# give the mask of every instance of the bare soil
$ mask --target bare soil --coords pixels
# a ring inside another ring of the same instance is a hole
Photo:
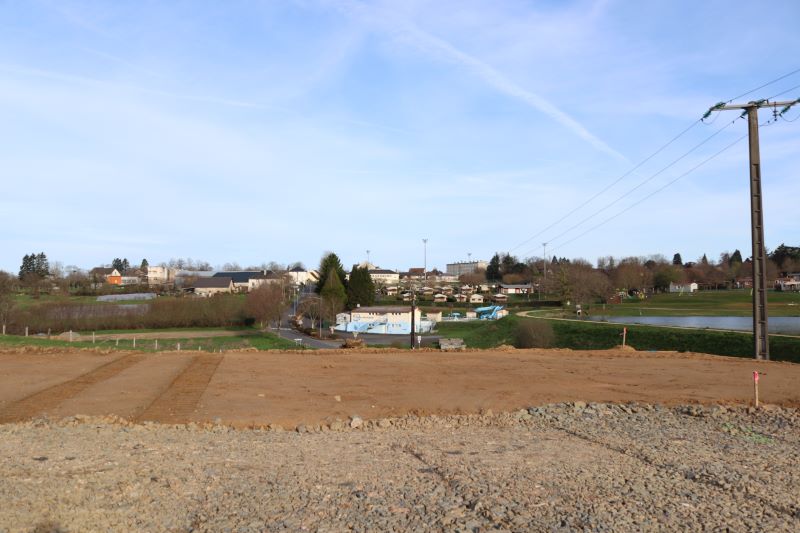
[[[366,419],[403,416],[407,414],[469,414],[485,410],[508,411],[534,405],[580,400],[588,402],[640,402],[673,405],[689,403],[746,404],[753,399],[752,371],[761,371],[760,398],[763,403],[800,407],[800,365],[695,354],[667,352],[638,352],[618,349],[603,351],[537,350],[480,351],[457,353],[390,351],[364,351],[330,353],[232,352],[223,354],[94,352],[73,350],[38,352],[17,351],[0,353],[0,424],[44,416],[58,418],[76,415],[117,415],[131,420],[176,423],[215,421],[239,427],[258,426],[274,423],[293,428],[296,424],[315,424],[357,414]]]

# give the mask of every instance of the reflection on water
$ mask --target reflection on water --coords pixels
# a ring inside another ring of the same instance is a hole
[[[735,330],[742,331],[752,331],[753,327],[752,317],[742,317],[720,316],[713,317],[705,316],[590,316],[587,320],[598,321],[604,321],[616,323],[630,323],[647,325],[670,326]],[[768,330],[771,333],[793,334],[800,335],[800,317],[769,317]]]

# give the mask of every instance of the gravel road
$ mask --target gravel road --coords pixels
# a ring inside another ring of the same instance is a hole
[[[760,410],[695,405],[666,407],[637,404],[587,404],[576,402],[497,414],[333,420],[323,425],[239,430],[221,426],[129,424],[119,419],[76,417],[56,422],[39,419],[0,427],[0,531],[153,531],[459,531],[629,531],[633,530],[800,531],[800,411],[776,407]]]

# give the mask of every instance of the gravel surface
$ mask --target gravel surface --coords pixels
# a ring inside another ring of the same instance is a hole
[[[317,426],[236,430],[223,426],[128,424],[122,419],[77,417],[55,422],[42,419],[0,426],[0,531],[366,531],[490,531],[642,531],[663,530],[800,531],[800,411],[789,408],[752,409],[694,405],[671,407],[631,404],[618,405],[573,403],[537,407],[511,413],[367,420],[358,416]]]

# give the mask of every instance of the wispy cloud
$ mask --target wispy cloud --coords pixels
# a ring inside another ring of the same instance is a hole
[[[499,92],[515,99],[548,116],[597,149],[623,162],[628,162],[626,157],[589,131],[585,126],[544,97],[523,87],[492,66],[478,58],[465,52],[449,42],[422,29],[412,21],[386,9],[373,8],[357,2],[350,1],[335,4],[351,16],[357,17],[373,27],[399,35],[407,39],[420,49],[431,52],[465,68],[478,78]]]

